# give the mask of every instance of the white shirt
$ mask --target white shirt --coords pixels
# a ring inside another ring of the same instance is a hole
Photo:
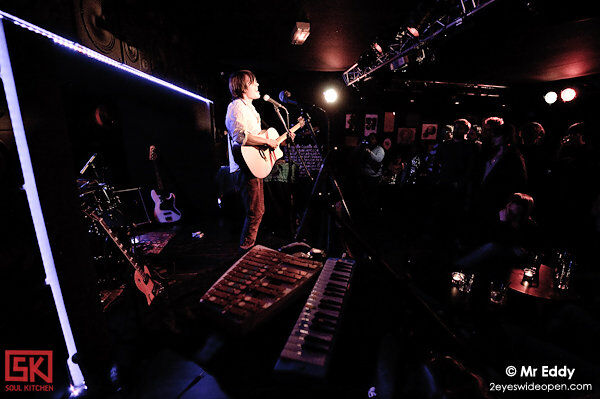
[[[228,146],[229,152],[230,173],[236,172],[239,168],[233,157],[231,145],[236,143],[243,146],[246,143],[248,134],[258,135],[261,131],[261,121],[260,116],[252,104],[250,100],[244,100],[239,98],[232,101],[228,106],[225,123],[229,136]]]

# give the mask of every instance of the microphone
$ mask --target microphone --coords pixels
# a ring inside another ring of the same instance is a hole
[[[97,155],[97,153],[94,153],[81,170],[80,173],[80,175],[83,175],[91,163],[93,162]]]
[[[286,108],[278,102],[272,99],[269,95],[265,94],[263,97],[263,100],[271,103],[277,108]]]
[[[286,103],[296,105],[298,105],[298,102],[294,100],[291,99],[291,94],[289,91],[285,90],[284,90],[279,93],[279,99],[282,103]]]

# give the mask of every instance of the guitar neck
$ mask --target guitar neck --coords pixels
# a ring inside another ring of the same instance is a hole
[[[285,132],[285,133],[278,137],[276,141],[277,141],[278,144],[280,144],[288,138],[288,132]],[[296,133],[295,132],[302,127],[302,125],[298,124],[294,126],[290,129],[291,134],[292,133]]]
[[[155,172],[155,176],[156,176],[158,190],[163,190],[163,184],[158,168],[157,161],[155,160],[153,160],[153,164]]]
[[[143,273],[143,268],[135,261],[130,253],[120,241],[114,234],[112,230],[101,217],[93,213],[87,215],[89,215],[99,223],[116,245],[129,262],[134,268],[137,272]]]

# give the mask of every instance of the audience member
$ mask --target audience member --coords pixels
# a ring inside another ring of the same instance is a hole
[[[379,144],[376,134],[372,134],[368,136],[368,143],[364,150],[365,151],[365,155],[361,169],[362,173],[370,183],[377,183],[382,174],[382,165],[385,154],[384,149]]]
[[[544,146],[545,142],[545,130],[541,124],[537,122],[529,122],[522,126],[518,133],[519,145],[521,151],[524,157],[527,168],[529,190],[536,195],[539,195],[544,185],[546,185],[550,165],[549,164],[550,161],[547,150]]]
[[[527,180],[527,173],[523,157],[515,144],[515,131],[513,125],[504,124],[494,125],[489,129],[490,139],[488,154],[481,171],[481,184],[479,192],[477,208],[479,212],[479,217],[489,220],[494,210],[502,206],[511,193],[525,191]]]
[[[513,193],[504,207],[498,211],[495,222],[486,227],[484,235],[484,244],[455,262],[458,267],[472,271],[479,271],[487,275],[501,275],[525,257],[531,249],[539,249],[542,241],[534,221],[531,216],[534,208],[534,201],[531,196],[521,193]]]
[[[440,184],[462,191],[466,189],[472,179],[475,168],[478,147],[472,143],[465,142],[465,138],[471,127],[471,123],[465,119],[459,119],[454,122],[454,127],[452,140],[442,143],[438,151],[438,158],[440,166]]]
[[[564,211],[553,220],[554,237],[558,240],[555,245],[574,249],[585,247],[589,236],[589,232],[593,231],[592,206],[599,192],[597,180],[599,170],[598,159],[590,142],[590,135],[584,122],[579,122],[571,125],[561,140],[557,153],[557,158],[552,168],[550,186],[552,190],[553,207],[560,206]]]

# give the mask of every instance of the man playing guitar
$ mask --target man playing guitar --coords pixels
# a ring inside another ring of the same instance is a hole
[[[245,220],[240,240],[240,250],[245,251],[254,246],[257,234],[265,209],[264,202],[263,179],[254,176],[247,167],[240,154],[240,146],[267,146],[274,150],[279,146],[279,141],[268,138],[266,131],[261,129],[261,120],[260,116],[252,104],[252,101],[260,98],[260,93],[258,89],[259,84],[254,74],[248,70],[241,70],[232,74],[229,78],[229,89],[233,98],[232,102],[228,106],[225,123],[229,136],[229,151],[230,173],[234,173],[233,178],[236,188],[241,194],[246,214]],[[294,139],[293,132],[290,139]]]

